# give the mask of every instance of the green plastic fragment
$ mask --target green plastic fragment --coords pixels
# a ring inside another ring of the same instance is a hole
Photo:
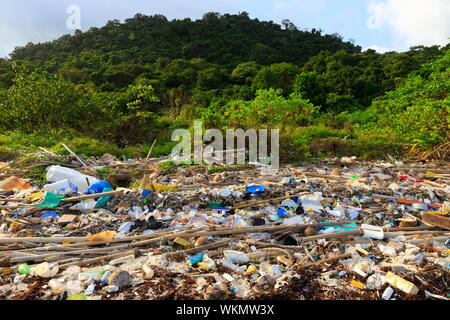
[[[59,195],[49,192],[48,191],[45,197],[44,202],[45,203],[38,205],[37,206],[37,207],[42,208],[54,208],[58,206],[61,202],[64,197],[63,195]]]
[[[17,271],[21,274],[28,274],[30,271],[30,267],[26,264],[22,264],[18,267]]]

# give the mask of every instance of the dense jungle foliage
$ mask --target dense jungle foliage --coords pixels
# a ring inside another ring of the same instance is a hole
[[[123,23],[116,20],[108,22],[104,27],[64,36],[52,42],[17,47],[6,60],[0,58],[0,148],[44,146],[62,152],[61,143],[65,142],[80,152],[91,154],[106,152],[130,156],[142,145],[142,152],[147,152],[154,139],[158,139],[155,155],[167,154],[175,143],[169,140],[174,129],[192,127],[194,120],[203,119],[205,128],[279,128],[282,156],[287,160],[335,154],[355,155],[365,157],[382,157],[389,154],[402,156],[412,151],[430,152],[437,149],[444,150],[449,143],[449,47],[413,47],[404,53],[390,52],[381,55],[373,50],[362,51],[360,46],[345,41],[338,34],[328,35],[319,30],[300,30],[287,19],[279,24],[251,19],[245,11],[236,15],[208,13],[200,20],[169,20],[162,15],[146,16],[139,14]]]

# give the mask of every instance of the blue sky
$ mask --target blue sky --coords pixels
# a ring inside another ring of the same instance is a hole
[[[79,6],[80,14],[81,30],[86,31],[92,26],[101,27],[109,20],[118,19],[123,22],[127,18],[132,17],[139,12],[147,15],[162,14],[169,19],[189,17],[193,19],[200,19],[204,13],[211,11],[222,13],[236,13],[247,10],[251,18],[257,18],[261,20],[270,20],[279,23],[286,18],[291,20],[300,29],[321,29],[330,34],[338,32],[346,40],[353,39],[355,43],[365,49],[370,47],[382,52],[390,50],[403,51],[414,45],[445,45],[449,42],[450,32],[450,0],[240,0],[189,0],[166,0],[162,1],[148,0],[130,0],[126,1],[114,0],[22,0],[3,3],[0,13],[0,57],[5,57],[17,46],[22,46],[30,42],[43,42],[53,40],[64,34],[74,33],[66,24],[71,15],[67,10],[71,5]]]

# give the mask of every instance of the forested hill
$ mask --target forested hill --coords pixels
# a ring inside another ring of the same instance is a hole
[[[40,44],[29,44],[15,49],[10,56],[14,60],[32,60],[62,62],[71,56],[76,55],[86,50],[97,50],[107,55],[113,64],[122,62],[143,64],[153,63],[159,58],[182,59],[203,58],[208,62],[234,68],[241,62],[254,61],[263,66],[279,62],[291,62],[300,66],[307,62],[309,58],[324,50],[333,52],[344,50],[350,53],[359,53],[362,48],[349,42],[344,42],[338,34],[326,35],[320,30],[302,31],[286,19],[281,26],[271,21],[267,22],[249,18],[246,12],[235,15],[212,13],[205,14],[201,20],[193,21],[189,18],[170,21],[162,15],[147,16],[139,14],[121,24],[118,20],[110,21],[102,28],[92,28],[86,32],[77,31],[73,36],[66,35],[52,42]]]
[[[167,20],[163,15],[147,16],[139,14],[123,23],[111,21],[101,28],[92,28],[86,32],[79,31],[48,43],[28,45],[14,50],[8,60],[0,59],[0,131],[15,131],[25,134],[51,135],[71,141],[73,136],[100,139],[124,149],[158,139],[161,154],[170,153],[170,133],[175,129],[191,126],[194,120],[201,119],[208,128],[281,128],[282,150],[297,150],[296,154],[304,155],[328,152],[319,139],[342,137],[358,138],[345,150],[355,156],[355,144],[360,146],[359,155],[378,154],[382,150],[407,143],[428,150],[446,145],[448,121],[441,111],[447,103],[448,81],[444,78],[450,46],[413,47],[407,52],[388,52],[381,55],[373,50],[361,51],[361,47],[345,41],[338,35],[324,35],[320,30],[302,31],[286,19],[281,25],[249,18],[247,12],[236,15],[208,13],[200,20]],[[399,113],[403,119],[413,118],[415,123],[394,121]],[[428,79],[438,79],[427,87]],[[408,77],[414,80],[402,86]],[[435,77],[429,77],[430,70],[436,73]],[[429,97],[426,108],[421,105]],[[411,86],[415,95],[408,95]]]

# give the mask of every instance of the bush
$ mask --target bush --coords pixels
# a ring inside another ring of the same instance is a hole
[[[62,131],[71,129],[85,131],[97,125],[103,119],[102,105],[106,107],[107,102],[103,96],[99,95],[89,86],[82,85],[78,86],[64,80],[60,77],[52,76],[45,72],[34,72],[30,74],[20,73],[14,81],[14,85],[7,91],[0,103],[0,128],[4,130],[18,129],[25,133]]]

